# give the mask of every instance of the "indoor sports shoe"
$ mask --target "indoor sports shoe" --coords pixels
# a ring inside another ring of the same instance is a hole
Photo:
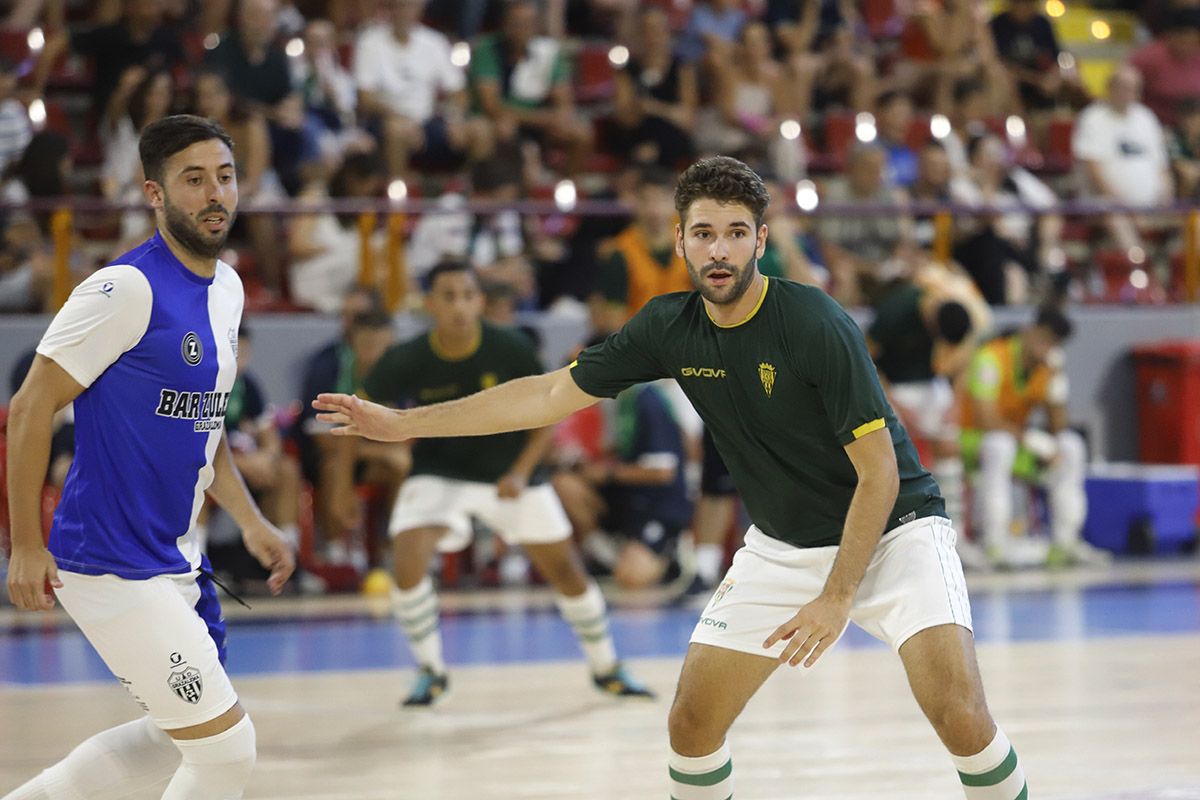
[[[623,665],[618,663],[612,672],[603,676],[593,676],[593,682],[597,689],[607,695],[614,697],[629,697],[653,699],[657,696],[642,684],[630,676]]]
[[[1113,557],[1110,552],[1096,548],[1084,541],[1079,541],[1068,547],[1055,544],[1050,546],[1046,563],[1048,567],[1054,569],[1075,566],[1105,567],[1112,565]]]
[[[444,698],[448,691],[448,676],[444,674],[437,674],[427,667],[422,667],[417,677],[409,696],[402,703],[402,707],[425,708],[431,707]]]

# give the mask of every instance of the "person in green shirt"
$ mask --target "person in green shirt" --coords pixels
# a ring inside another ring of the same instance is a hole
[[[554,490],[537,469],[551,443],[552,429],[545,427],[533,432],[509,431],[487,436],[422,438],[413,445],[411,474],[402,487],[387,529],[392,537],[397,590],[393,592],[393,609],[421,668],[405,706],[431,706],[444,696],[449,685],[439,632],[437,600],[428,567],[436,551],[459,552],[472,541],[472,517],[492,527],[509,545],[520,545],[555,592],[555,600],[564,618],[571,624],[588,659],[595,686],[608,694],[624,697],[652,697],[650,692],[630,677],[618,659],[609,629],[605,601],[597,584],[586,575],[570,537],[571,526]],[[434,323],[430,332],[391,348],[378,360],[362,384],[364,393],[392,406],[422,406],[462,397],[507,381],[544,372],[530,339],[524,332],[482,322],[484,300],[478,277],[466,262],[444,261],[429,271],[426,305]]]
[[[499,146],[524,140],[563,148],[567,154],[563,172],[570,176],[581,170],[593,144],[591,124],[575,114],[569,63],[559,40],[538,34],[540,9],[534,0],[515,0],[505,5],[500,32],[480,37],[473,50],[468,74],[477,107],[492,121]]]
[[[811,668],[852,621],[898,651],[915,698],[950,753],[969,799],[1022,800],[1029,794],[1015,751],[988,711],[975,657],[968,599],[950,525],[936,483],[920,465],[910,439],[888,404],[857,325],[828,295],[816,288],[762,276],[756,269],[769,233],[762,221],[769,197],[760,177],[738,160],[720,156],[699,161],[683,173],[676,188],[676,250],[686,259],[696,291],[659,296],[602,344],[587,350],[568,368],[507,383],[458,401],[398,412],[347,395],[321,394],[316,405],[338,434],[391,440],[450,435],[463,436],[544,426],[634,384],[674,376],[710,430],[753,520],[744,545],[694,630],[669,718],[671,795],[696,800],[725,800],[733,795],[732,765],[726,734],[746,703],[781,663]]]

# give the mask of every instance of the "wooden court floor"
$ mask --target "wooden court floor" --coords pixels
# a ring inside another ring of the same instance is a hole
[[[364,669],[235,676],[235,684],[258,729],[259,762],[246,798],[325,800],[416,800],[665,798],[666,714],[680,660],[676,656],[631,659],[639,675],[662,694],[657,702],[618,703],[592,693],[580,661],[482,664],[454,668],[451,700],[433,712],[400,712],[396,703],[411,677],[408,669]],[[1033,798],[1116,800],[1200,800],[1200,618],[1173,620],[1170,634],[1136,630],[1114,635],[1090,635],[1095,626],[1064,625],[1060,634],[1027,641],[982,640],[978,650],[992,709],[1021,754]],[[953,768],[909,695],[897,657],[881,647],[838,647],[809,675],[782,670],[767,683],[731,734],[738,799],[777,800],[800,798],[961,798]],[[59,757],[91,733],[134,717],[136,709],[123,690],[109,681],[22,686],[0,680],[0,794]],[[973,596],[1018,591],[1042,579],[1021,577],[972,582]],[[1200,571],[1193,566],[1169,576],[1174,586],[1200,595]],[[1088,607],[1086,591],[1082,602],[1065,604],[1074,615],[1121,613]],[[1198,617],[1196,602],[1155,610]],[[1066,577],[1066,596],[1087,583]]]

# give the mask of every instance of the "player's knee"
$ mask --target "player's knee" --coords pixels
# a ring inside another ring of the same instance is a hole
[[[688,701],[681,696],[677,696],[668,715],[668,726],[671,748],[677,754],[690,757],[697,757],[714,752],[721,744],[724,739],[725,730],[715,730],[712,719],[696,704]]]
[[[249,716],[244,717],[228,729],[212,736],[188,740],[175,740],[183,758],[179,770],[170,788],[177,786],[180,790],[179,798],[240,798],[242,790],[248,782],[256,762],[256,733]],[[174,797],[168,793],[164,797]]]
[[[994,731],[994,724],[982,697],[977,700],[959,695],[958,697],[949,697],[937,707],[926,711],[932,725],[942,740],[953,752],[967,754],[976,752],[988,743]]]

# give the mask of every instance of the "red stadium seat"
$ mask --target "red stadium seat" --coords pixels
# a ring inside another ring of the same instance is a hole
[[[615,93],[615,70],[608,57],[609,49],[608,44],[585,44],[576,57],[575,84],[575,96],[578,103],[585,104],[597,103],[611,100]]]
[[[1065,172],[1071,168],[1073,162],[1071,142],[1073,133],[1073,119],[1056,119],[1051,122],[1047,137],[1047,149],[1044,169],[1051,171]]]

